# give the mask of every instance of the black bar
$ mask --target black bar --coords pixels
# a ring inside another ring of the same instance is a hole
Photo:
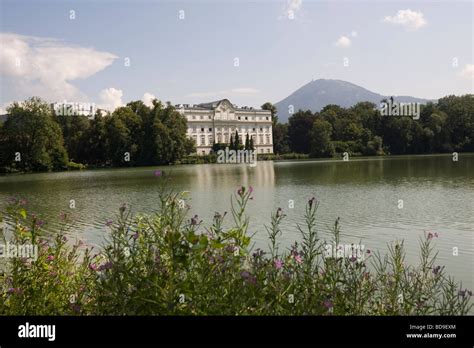
[[[163,316],[145,317],[48,317],[44,316],[28,317],[16,316],[14,317],[0,317],[0,344],[2,348],[19,344],[23,345],[94,344],[104,345],[113,344],[139,345],[148,344],[214,344],[218,345],[239,344],[283,344],[291,346],[305,344],[350,344],[363,345],[384,344],[437,345],[463,345],[472,347],[474,342],[474,316],[456,317],[428,316],[396,317],[239,317],[219,317],[215,316],[203,317],[167,317]],[[28,323],[32,325],[55,325],[55,340],[51,342],[46,338],[19,338],[19,326]],[[456,337],[429,338],[408,338],[406,334],[455,334]]]

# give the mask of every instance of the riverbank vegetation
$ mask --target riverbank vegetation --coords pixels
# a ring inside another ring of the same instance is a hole
[[[319,112],[315,113],[300,110],[291,116],[288,124],[280,124],[274,116],[274,153],[296,152],[308,154],[312,157],[330,157],[346,152],[350,155],[363,155],[367,156],[389,154],[395,155],[408,154],[423,154],[461,152],[474,152],[474,99],[472,94],[463,96],[449,96],[439,99],[437,103],[430,103],[421,106],[419,118],[405,117],[383,116],[374,104],[366,102],[359,103],[347,109],[336,105],[328,105]]]
[[[140,101],[133,101],[108,113],[99,110],[94,120],[82,116],[58,116],[47,103],[38,98],[32,98],[22,103],[14,103],[7,109],[9,114],[5,122],[0,125],[0,172],[21,172],[81,169],[85,168],[183,164],[212,163],[216,161],[215,153],[200,158],[196,155],[194,142],[186,136],[187,126],[185,118],[169,103],[165,105],[155,99],[151,108]],[[353,156],[448,153],[474,151],[474,99],[472,95],[458,96],[449,96],[439,99],[437,103],[422,104],[419,119],[408,117],[383,116],[373,103],[361,102],[350,108],[345,108],[335,105],[329,105],[317,112],[299,110],[290,117],[288,124],[279,124],[275,106],[267,102],[261,107],[272,112],[273,123],[273,139],[275,155],[260,155],[258,160],[340,157],[343,152]],[[232,148],[254,149],[253,140],[247,136],[244,140],[237,135],[232,137],[230,144],[214,144],[213,149]]]
[[[83,243],[67,241],[66,234],[70,222],[65,214],[61,217],[63,228],[52,238],[42,233],[46,222],[27,212],[26,200],[12,199],[4,217],[13,225],[13,231],[3,234],[11,243],[37,245],[39,251],[36,259],[24,257],[9,258],[0,276],[0,314],[5,315],[466,315],[471,307],[471,292],[446,274],[443,266],[437,263],[434,242],[439,234],[427,231],[420,241],[420,261],[415,267],[406,263],[403,241],[392,242],[386,255],[367,249],[360,255],[326,255],[326,245],[340,245],[340,220],[335,221],[331,240],[325,241],[316,225],[318,201],[310,197],[303,213],[305,224],[298,226],[302,238],[285,251],[279,242],[285,213],[281,208],[271,214],[267,227],[268,247],[263,250],[253,248],[246,208],[253,201],[253,188],[240,187],[232,197],[231,212],[216,213],[209,225],[190,214],[185,195],[172,192],[165,183],[161,188],[156,215],[133,214],[127,205],[120,207],[118,215],[104,224],[109,232],[101,250],[92,250]],[[224,227],[226,219],[231,219],[232,227]]]

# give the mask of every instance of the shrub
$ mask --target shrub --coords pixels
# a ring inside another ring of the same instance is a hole
[[[39,238],[41,228],[36,217],[27,218],[25,209],[16,201],[8,210],[10,218],[16,224],[14,238],[19,242],[27,241],[41,246],[38,260],[11,259],[7,273],[2,278],[0,314],[64,314],[151,315],[441,315],[465,315],[472,307],[470,300],[471,292],[445,274],[443,267],[437,265],[432,242],[437,235],[429,232],[421,240],[420,264],[416,266],[406,265],[403,240],[390,244],[386,256],[366,250],[362,258],[351,257],[327,256],[327,245],[340,245],[340,224],[337,218],[332,229],[332,239],[329,243],[321,238],[316,227],[316,212],[320,203],[312,197],[306,205],[303,225],[297,225],[301,235],[301,242],[295,242],[288,251],[280,251],[281,222],[286,218],[281,208],[272,214],[267,230],[269,242],[268,250],[253,250],[248,232],[249,220],[245,212],[246,206],[253,198],[253,189],[242,187],[231,197],[231,213],[215,213],[211,226],[206,228],[196,215],[188,219],[189,208],[184,194],[171,191],[165,183],[160,190],[158,211],[151,215],[140,214],[133,216],[126,205],[121,207],[115,222],[107,221],[110,233],[100,253],[92,257],[89,250],[76,247],[68,248],[61,232],[51,243]],[[233,221],[232,227],[224,228],[224,220],[229,214]]]

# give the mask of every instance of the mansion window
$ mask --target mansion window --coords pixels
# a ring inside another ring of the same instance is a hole
[[[212,128],[209,128],[209,132],[213,131],[212,130]]]
[[[248,117],[245,117],[245,120],[248,120]]]
[[[197,116],[193,115],[192,118],[194,120],[197,118],[195,117]]]
[[[263,144],[263,135],[260,135],[260,139],[258,140],[260,140],[260,144]]]
[[[267,116],[266,118],[267,122],[269,119]]]
[[[204,128],[201,128],[201,132],[204,132]]]
[[[201,136],[201,145],[206,145],[205,142],[205,136]]]

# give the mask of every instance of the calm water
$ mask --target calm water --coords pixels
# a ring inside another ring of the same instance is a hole
[[[473,284],[474,236],[474,154],[461,154],[458,162],[452,162],[451,156],[407,156],[388,158],[361,158],[348,161],[259,162],[256,168],[240,165],[192,165],[160,168],[173,177],[173,184],[177,189],[190,191],[192,213],[209,222],[216,211],[230,211],[230,195],[240,185],[252,185],[254,189],[254,200],[250,202],[248,212],[251,218],[251,232],[256,232],[255,240],[258,246],[266,247],[266,235],[264,224],[268,224],[271,211],[281,206],[287,215],[282,238],[284,246],[300,238],[295,226],[301,222],[307,200],[313,196],[321,201],[318,213],[320,230],[323,237],[329,238],[329,228],[337,217],[341,218],[342,231],[341,243],[362,242],[367,249],[384,251],[389,241],[404,239],[409,263],[418,260],[418,241],[425,230],[437,232],[438,263],[446,266],[447,271],[471,289]],[[10,196],[20,196],[29,199],[29,209],[43,216],[48,223],[47,227],[52,230],[60,212],[70,211],[75,221],[75,236],[94,244],[101,244],[106,234],[105,221],[114,216],[123,202],[129,203],[134,211],[151,212],[157,205],[157,193],[160,179],[153,175],[157,167],[18,175],[0,177],[0,209]],[[69,209],[70,199],[76,200],[76,210]],[[459,256],[452,256],[453,247],[459,247]],[[398,208],[398,199],[405,201],[403,209]],[[288,209],[288,201],[293,199],[295,207]]]

